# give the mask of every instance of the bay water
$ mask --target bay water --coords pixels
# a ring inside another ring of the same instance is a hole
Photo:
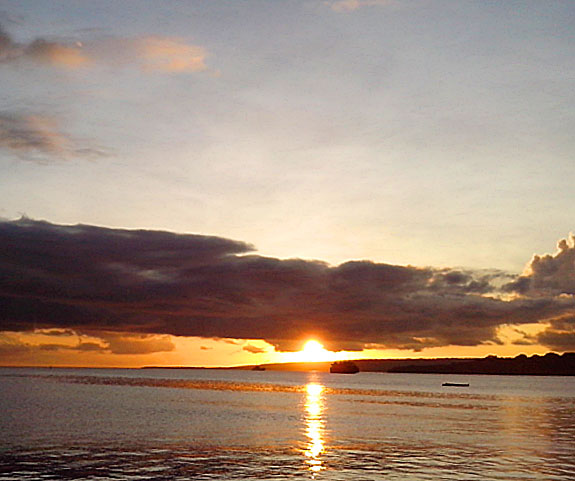
[[[575,480],[575,377],[477,376],[364,373],[353,375],[295,372],[222,370],[0,368],[0,480],[182,480],[219,479],[416,480]],[[469,387],[443,387],[443,382],[470,383]]]

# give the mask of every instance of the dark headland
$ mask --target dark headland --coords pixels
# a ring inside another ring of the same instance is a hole
[[[575,353],[565,353],[561,355],[553,353],[549,353],[542,356],[534,355],[529,357],[523,354],[510,358],[491,356],[483,358],[448,358],[426,359],[362,359],[353,361],[359,368],[361,372],[419,373],[432,374],[461,374],[522,375],[542,375],[575,376]],[[264,371],[312,371],[329,372],[331,362],[299,362],[297,363],[279,363],[256,365]],[[219,369],[254,370],[255,365],[246,365]],[[200,369],[202,368],[181,366],[165,368],[167,369]],[[145,368],[164,368],[160,366],[151,366]]]
[[[575,353],[567,353],[560,355],[553,353],[549,353],[543,356],[535,355],[529,357],[523,354],[513,358],[501,358],[494,356],[489,356],[485,358],[440,362],[430,365],[423,365],[411,364],[392,368],[388,372],[405,373],[426,373],[449,374],[480,374],[503,375],[557,375],[570,376],[575,375]]]

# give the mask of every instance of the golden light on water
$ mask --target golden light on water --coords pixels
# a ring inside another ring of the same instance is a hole
[[[323,399],[322,394],[325,386],[314,382],[311,382],[306,385],[306,401],[305,405],[306,415],[305,419],[306,427],[306,435],[308,439],[305,451],[306,461],[310,471],[314,474],[324,469],[322,462],[320,457],[324,451],[324,445],[323,434],[324,430],[323,413]]]

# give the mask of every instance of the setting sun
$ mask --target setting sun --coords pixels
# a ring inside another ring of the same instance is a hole
[[[309,339],[306,341],[302,341],[303,344],[301,350],[294,352],[284,352],[278,353],[281,358],[281,362],[289,363],[294,362],[310,363],[315,362],[330,362],[349,359],[349,353],[344,351],[333,352],[325,348],[322,343],[315,339]]]
[[[315,362],[328,361],[332,359],[334,353],[331,352],[325,349],[323,345],[319,342],[315,340],[308,340],[304,346],[301,352],[301,356],[302,360],[309,362]]]

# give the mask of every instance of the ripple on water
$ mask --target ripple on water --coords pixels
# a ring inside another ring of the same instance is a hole
[[[225,448],[191,449],[174,448],[165,450],[147,449],[140,451],[115,449],[82,451],[70,449],[47,453],[40,449],[35,451],[4,453],[0,456],[0,481],[14,480],[23,481],[45,479],[73,480],[82,479],[116,479],[120,480],[139,479],[256,479],[305,477],[305,468],[302,464],[300,452],[294,449],[268,450],[246,450]]]
[[[377,443],[379,444],[345,444],[331,447],[322,460],[325,470],[311,474],[302,463],[301,449],[243,449],[239,448],[176,446],[166,449],[132,448],[128,450],[115,448],[104,449],[95,447],[88,449],[64,448],[46,453],[42,450],[5,452],[0,457],[0,481],[10,481],[103,479],[132,480],[229,479],[311,479],[347,480],[372,479],[425,481],[439,479],[449,481],[464,479],[514,480],[572,480],[572,461],[568,456],[553,463],[541,464],[541,457],[526,456],[520,460],[514,455],[483,447],[480,453],[472,446],[449,448],[442,444],[419,446]]]

